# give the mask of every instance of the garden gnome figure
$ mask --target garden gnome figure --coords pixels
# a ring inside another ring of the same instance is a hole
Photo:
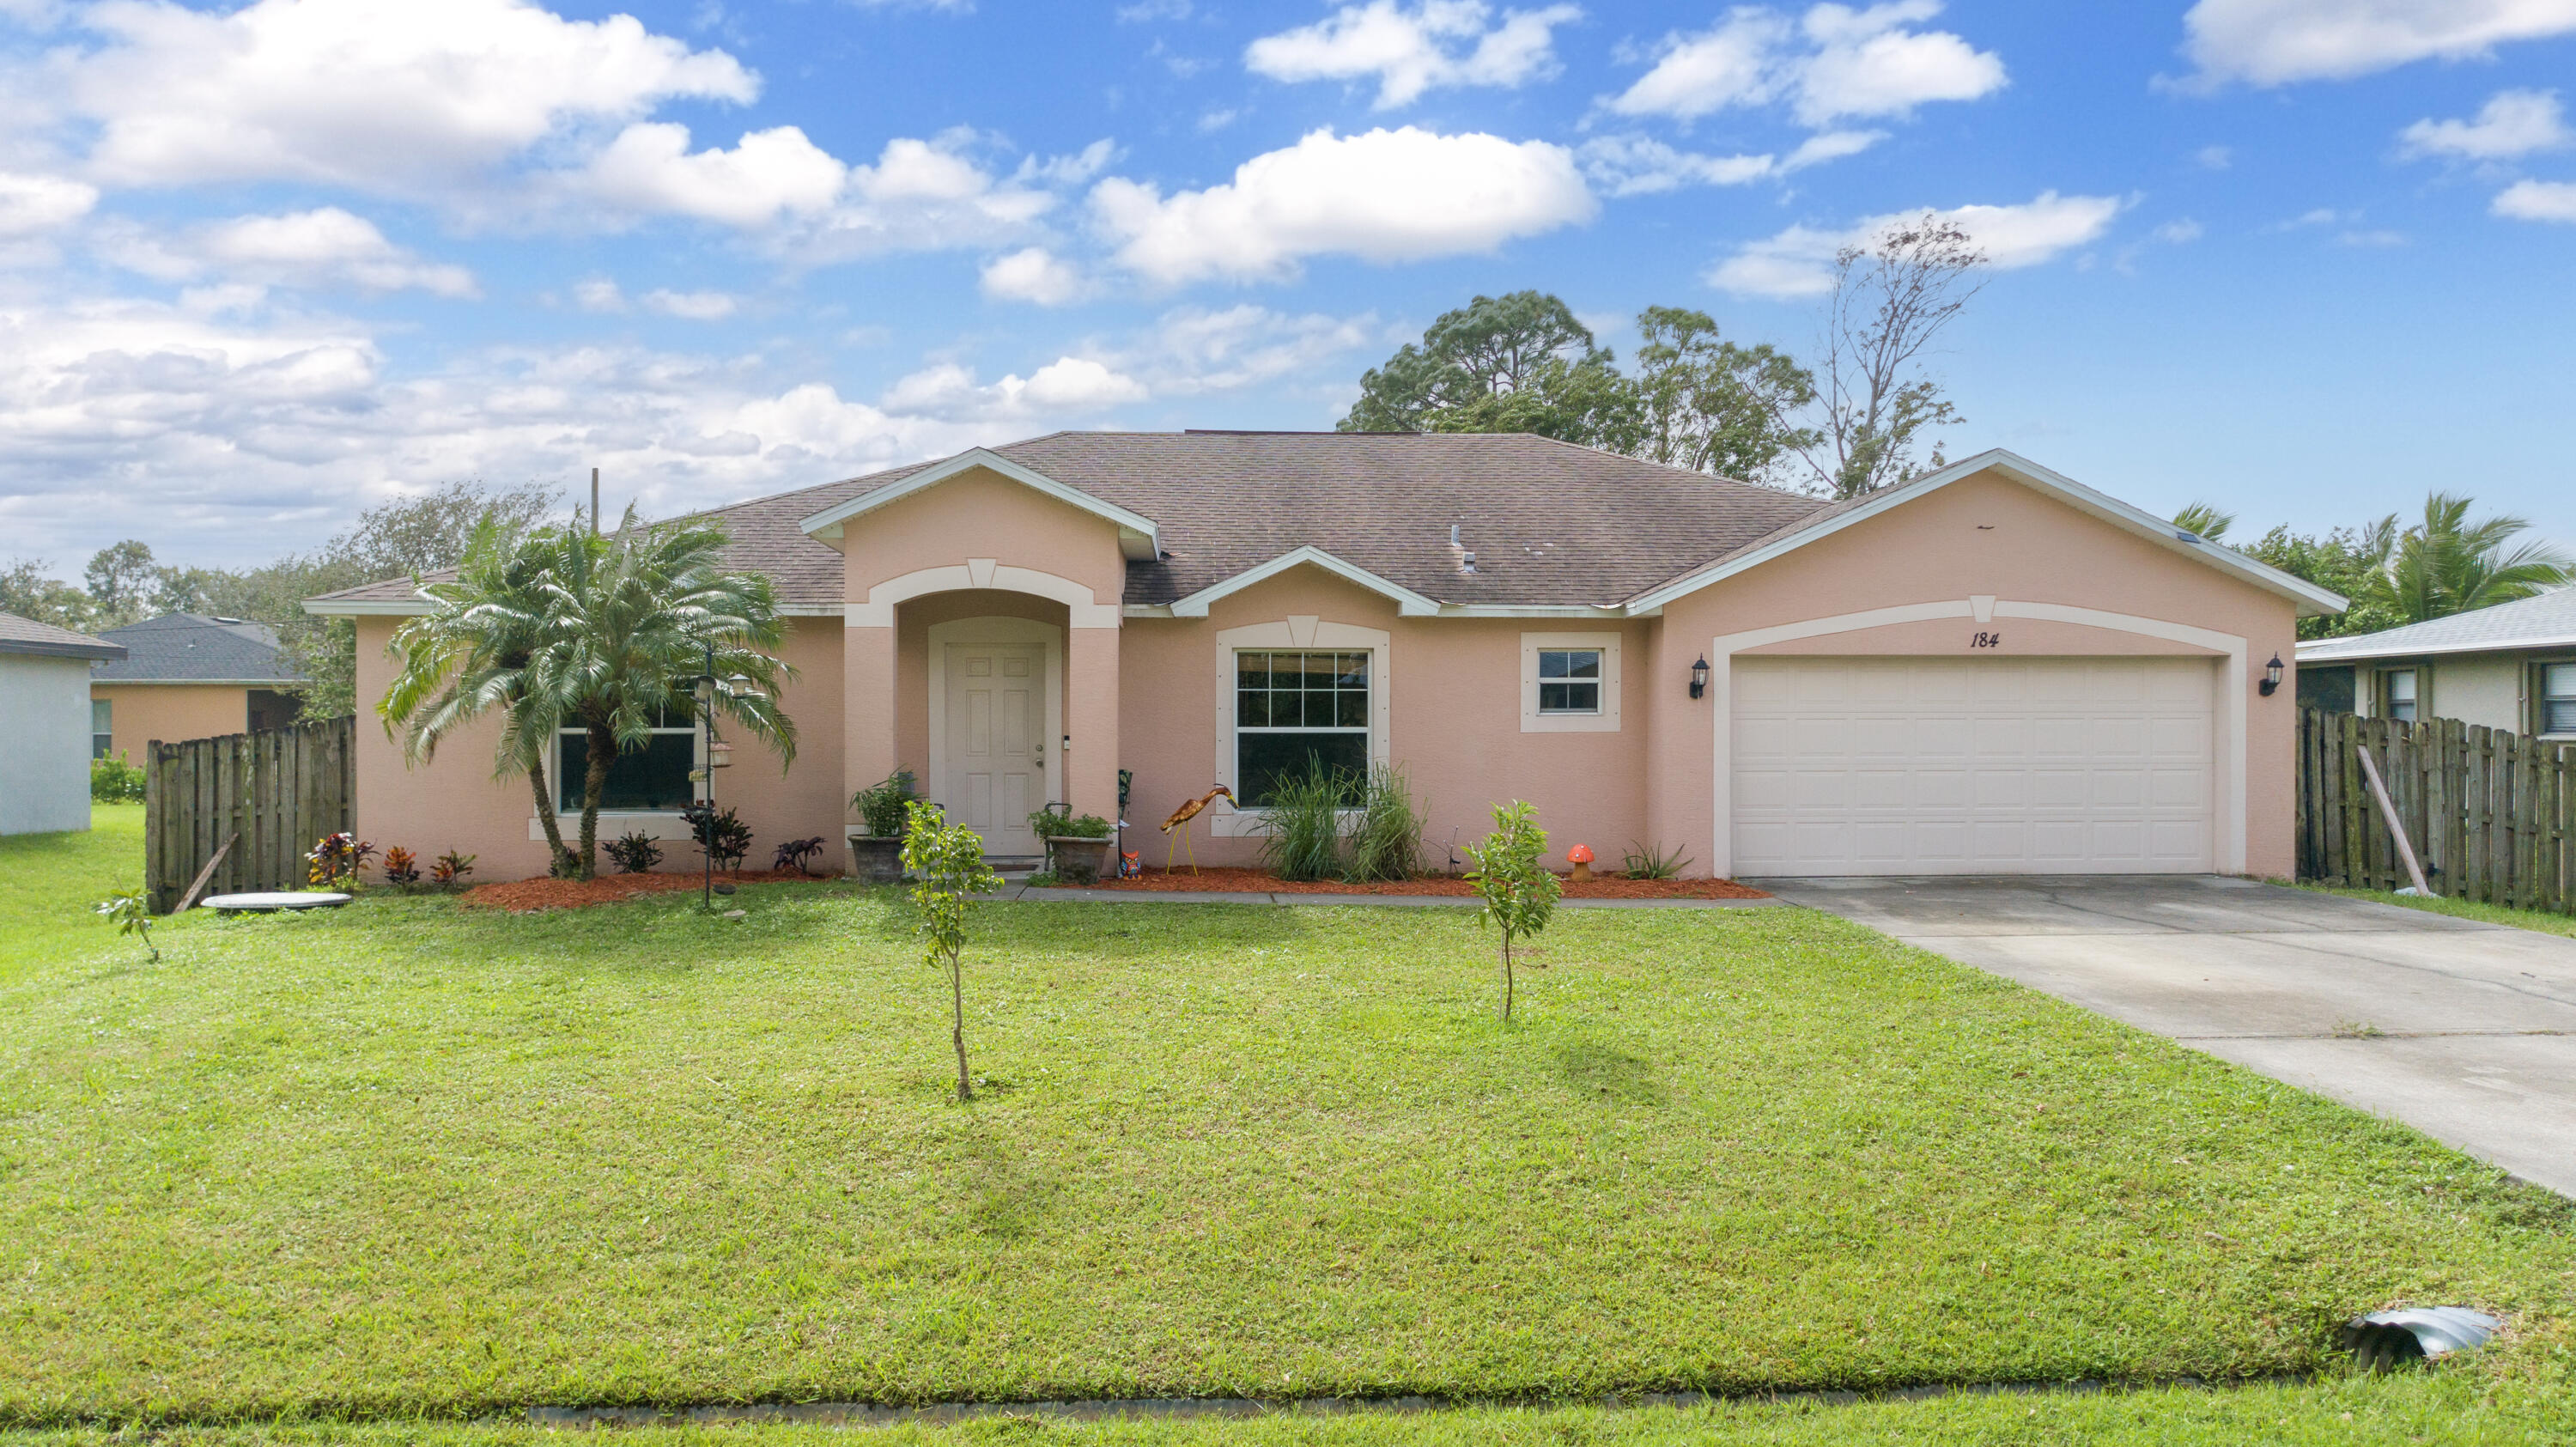
[[[1589,882],[1593,879],[1591,866],[1595,858],[1594,852],[1586,845],[1577,843],[1568,850],[1566,857],[1571,866],[1570,881],[1578,883]]]

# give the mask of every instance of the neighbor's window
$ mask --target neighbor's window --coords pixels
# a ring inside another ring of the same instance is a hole
[[[2576,663],[2545,664],[2540,671],[2542,676],[2541,701],[2541,733],[2554,736],[2576,735]]]
[[[112,700],[101,698],[92,700],[92,755],[94,759],[108,757],[113,747]]]
[[[667,713],[642,750],[621,751],[610,766],[600,800],[603,811],[680,811],[695,799],[695,784],[688,776],[696,766],[696,727],[682,716]],[[583,808],[589,747],[583,730],[565,729],[559,732],[557,765],[558,809],[570,812]]]
[[[2418,672],[2410,669],[2391,671],[2383,675],[2386,701],[2386,717],[2398,721],[2413,722],[2418,720]]]
[[[1270,803],[1279,780],[1303,774],[1314,760],[1354,778],[1365,776],[1369,760],[1370,653],[1363,651],[1242,650],[1237,653],[1236,791],[1242,807],[1263,807]]]
[[[1601,709],[1602,650],[1595,649],[1541,649],[1538,654],[1539,710],[1542,714],[1597,714]]]

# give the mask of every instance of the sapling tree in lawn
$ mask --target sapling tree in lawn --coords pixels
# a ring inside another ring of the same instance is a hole
[[[1547,832],[1537,824],[1533,807],[1520,800],[1494,807],[1495,830],[1480,843],[1463,846],[1475,867],[1472,876],[1484,902],[1479,921],[1495,925],[1500,931],[1500,965],[1503,989],[1500,1015],[1508,1022],[1514,1004],[1514,942],[1544,930],[1561,891],[1558,879],[1539,864],[1547,844]]]
[[[158,963],[160,958],[157,946],[151,942],[149,932],[153,921],[141,892],[130,889],[120,889],[93,907],[95,913],[107,918],[118,925],[120,935],[138,935],[150,954],[150,963]]]
[[[946,969],[952,991],[953,1038],[958,1073],[957,1092],[960,1103],[972,1100],[968,1060],[963,1038],[962,949],[965,942],[968,896],[996,888],[1001,881],[985,862],[982,839],[970,827],[947,824],[939,805],[916,800],[907,804],[908,826],[903,845],[903,865],[918,881],[909,893],[922,915],[917,928],[924,941],[925,962]]]

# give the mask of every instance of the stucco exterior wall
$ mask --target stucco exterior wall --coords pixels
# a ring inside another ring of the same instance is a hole
[[[545,874],[548,862],[542,836],[529,838],[536,813],[525,776],[490,777],[499,722],[490,719],[448,737],[431,764],[407,769],[399,741],[389,739],[371,711],[396,671],[384,648],[401,619],[357,618],[356,832],[381,848],[400,844],[427,858],[452,848],[475,855],[478,883]],[[829,842],[824,859],[838,858],[845,791],[840,788],[843,698],[841,625],[838,619],[794,618],[780,657],[798,673],[782,688],[781,706],[799,729],[796,761],[783,771],[777,753],[732,731],[734,764],[716,779],[718,804],[736,808],[755,831],[753,867],[763,866],[770,848],[789,838],[820,836]],[[603,814],[600,832],[603,841],[640,826],[666,841],[663,870],[685,870],[698,860],[677,817]],[[567,843],[575,842],[578,813],[566,813],[561,820]]]
[[[0,834],[75,831],[90,828],[89,768],[90,746],[89,667],[88,660],[0,653],[0,746]]]
[[[1969,477],[1678,600],[1665,608],[1666,656],[1658,662],[1661,676],[1679,680],[1696,651],[1718,649],[1720,638],[1818,618],[1982,596],[2011,602],[2068,606],[2243,638],[2244,672],[2226,685],[2243,693],[2246,732],[2244,798],[2245,869],[2266,876],[2292,873],[2295,705],[2287,688],[2267,700],[2254,692],[2265,662],[2294,654],[2295,609],[2290,600],[2147,541],[1999,475]],[[1751,650],[1763,654],[1867,653],[1990,658],[2154,654],[2212,656],[2218,650],[2118,629],[2019,617],[1985,625],[1962,618],[1784,641]],[[1693,702],[1682,688],[1655,691],[1653,776],[1672,813],[1660,826],[1716,858],[1722,822],[1715,817],[1716,729],[1726,726],[1720,696]],[[1999,647],[1972,650],[1972,637],[1980,631],[2002,635]]]
[[[111,701],[113,742],[111,753],[139,766],[146,761],[146,745],[152,741],[172,742],[241,733],[248,728],[248,687],[241,685],[205,684],[120,684],[91,682],[90,697]]]
[[[2356,712],[2371,717],[2382,712],[2381,675],[2393,670],[2412,668],[2418,676],[2419,717],[2455,719],[2473,725],[2524,733],[2531,727],[2528,687],[2529,663],[2520,655],[2447,655],[2436,658],[2369,660],[2355,664]]]

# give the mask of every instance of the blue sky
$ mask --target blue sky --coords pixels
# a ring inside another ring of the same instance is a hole
[[[2566,427],[2576,315],[2576,0],[2209,0],[2161,5],[1425,3],[1221,5],[1198,0],[936,5],[271,1],[231,7],[0,0],[0,557],[47,556],[65,573],[105,542],[140,536],[167,562],[244,564],[322,539],[371,502],[454,478],[575,484],[600,465],[611,501],[666,513],[1064,427],[1330,427],[1368,365],[1472,294],[1536,286],[1562,295],[1624,354],[1640,306],[1701,306],[1734,337],[1807,348],[1819,257],[1891,214],[1950,210],[1995,259],[1987,287],[1933,362],[1967,419],[1944,437],[1952,456],[2001,444],[2150,508],[2208,497],[2261,525],[2324,526],[2417,506],[2428,487],[2466,490],[2576,546]]]

